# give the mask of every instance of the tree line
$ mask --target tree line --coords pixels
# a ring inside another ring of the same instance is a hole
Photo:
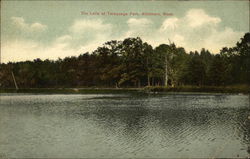
[[[4,63],[0,64],[0,88],[15,88],[12,73],[14,74],[17,84],[21,88],[47,88],[76,87],[133,87],[156,86],[168,85],[172,87],[185,85],[206,86],[223,86],[241,84],[250,84],[250,33],[246,33],[234,46],[230,48],[226,47],[222,48],[219,54],[213,54],[209,51],[203,48],[200,52],[196,51],[187,53],[183,47],[177,47],[174,43],[166,44],[162,44],[154,48],[146,42],[143,42],[139,37],[135,38],[127,38],[122,41],[113,40],[105,43],[100,47],[91,53],[84,53],[76,57],[67,57],[63,59],[53,60],[46,60],[36,59],[32,61],[14,62]]]

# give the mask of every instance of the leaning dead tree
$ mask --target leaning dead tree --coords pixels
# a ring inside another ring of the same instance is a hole
[[[165,57],[165,86],[168,86],[168,57],[166,52]],[[168,39],[169,43],[170,48],[171,47],[171,43],[170,39]]]
[[[12,76],[15,86],[16,90],[18,90],[18,86],[16,82],[15,77],[13,71],[11,72]]]
[[[11,71],[12,76],[15,86],[15,87],[17,91],[19,89],[14,75],[13,71]],[[1,51],[0,53],[0,66],[1,64]],[[1,82],[0,85],[1,87]]]

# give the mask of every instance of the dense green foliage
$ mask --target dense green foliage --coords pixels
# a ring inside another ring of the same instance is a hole
[[[30,61],[2,64],[0,66],[0,88],[11,88],[15,87],[13,80],[12,73],[14,73],[17,83],[20,88],[26,88],[73,87],[132,87],[157,86],[166,85],[165,80],[167,74],[168,80],[167,84],[174,87],[187,85],[204,86],[222,86],[240,84],[250,85],[250,33],[246,33],[242,39],[235,46],[231,48],[226,47],[221,49],[220,54],[213,54],[203,48],[199,53],[198,51],[187,53],[184,48],[178,47],[174,44],[162,44],[155,48],[138,38],[128,38],[122,41],[112,41],[106,42],[103,46],[99,47],[92,53],[84,53],[77,57],[68,57],[64,59],[59,59],[55,61],[35,59],[34,61]]]

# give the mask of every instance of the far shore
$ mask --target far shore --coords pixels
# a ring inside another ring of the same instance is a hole
[[[98,93],[101,94],[122,93],[170,93],[183,92],[204,93],[230,93],[232,94],[237,93],[250,94],[250,86],[242,85],[238,86],[200,86],[202,87],[196,86],[186,86],[176,87],[154,86],[150,86],[138,88],[99,88],[95,87],[77,88],[22,88],[17,90],[14,88],[0,88],[0,93],[31,93],[52,94],[94,94]]]

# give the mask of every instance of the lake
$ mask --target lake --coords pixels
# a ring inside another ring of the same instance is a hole
[[[249,95],[214,94],[194,94],[190,93],[166,94],[134,94],[126,93],[124,94],[76,94],[72,95],[56,94],[49,95],[41,94],[0,94],[0,157],[23,158],[125,158],[187,158],[242,157],[246,157],[250,156],[250,99]]]

